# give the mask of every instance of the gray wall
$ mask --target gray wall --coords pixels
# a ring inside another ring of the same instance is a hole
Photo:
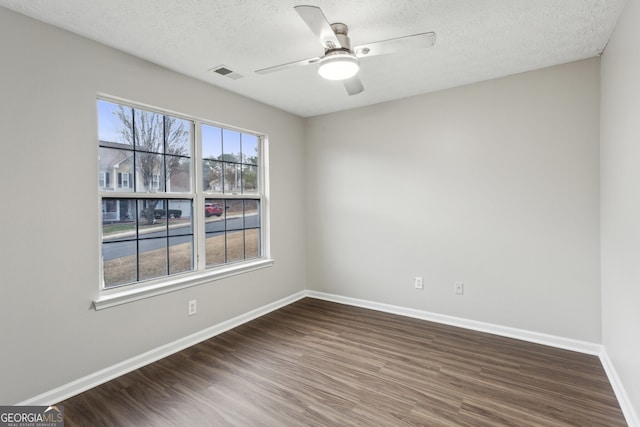
[[[0,404],[13,404],[248,311],[297,292],[305,288],[304,123],[302,119],[177,74],[93,42],[40,23],[0,8],[0,95],[0,128],[2,133],[0,179],[2,203],[0,274]],[[89,308],[98,291],[99,211],[97,189],[96,96],[98,92],[269,134],[271,154],[272,255],[276,262],[274,267],[97,312]],[[198,299],[198,315],[187,317],[187,300]]]
[[[316,290],[597,343],[601,342],[599,226],[599,59],[592,59],[435,93],[307,119],[308,241],[308,288]],[[425,291],[414,290],[413,276],[424,275]],[[465,295],[454,295],[455,281],[464,281]]]
[[[634,407],[636,414],[640,416],[640,52],[638,48],[638,29],[640,25],[640,0],[631,0],[624,11],[602,58],[601,158],[601,195],[602,295],[603,343],[609,356]]]

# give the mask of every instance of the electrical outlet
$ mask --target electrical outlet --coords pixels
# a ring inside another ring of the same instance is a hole
[[[196,314],[197,312],[197,301],[195,300],[190,300],[188,303],[188,315],[191,316]]]
[[[455,282],[455,287],[454,287],[456,295],[457,294],[462,295],[464,292],[464,287],[463,282]]]
[[[414,279],[414,283],[415,289],[423,290],[423,278],[420,276],[416,276]]]

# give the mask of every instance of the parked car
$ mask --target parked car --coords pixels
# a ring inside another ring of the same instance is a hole
[[[205,216],[208,217],[215,215],[215,216],[219,217],[221,216],[223,212],[223,208],[220,204],[212,203],[205,203]]]

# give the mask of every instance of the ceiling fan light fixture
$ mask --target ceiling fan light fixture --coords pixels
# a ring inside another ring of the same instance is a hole
[[[359,59],[354,55],[347,52],[334,52],[323,57],[319,63],[318,70],[319,75],[328,80],[343,80],[348,79],[356,75],[359,70]]]

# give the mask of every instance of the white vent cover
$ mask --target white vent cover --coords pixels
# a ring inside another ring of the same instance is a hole
[[[233,80],[237,80],[244,77],[243,75],[234,71],[228,67],[224,65],[220,65],[215,67],[214,67],[209,70],[214,72],[221,76],[229,78]]]

